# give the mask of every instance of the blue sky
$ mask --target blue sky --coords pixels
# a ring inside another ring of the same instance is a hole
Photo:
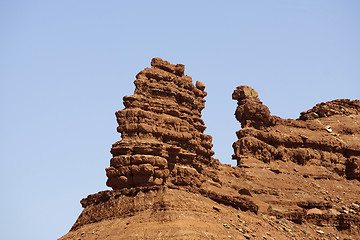
[[[186,67],[185,74],[205,83],[208,94],[203,118],[213,139],[215,155],[222,163],[235,164],[231,159],[232,144],[236,139],[235,132],[241,128],[233,116],[237,103],[231,99],[232,91],[239,85],[250,85],[259,92],[259,97],[270,109],[272,114],[287,118],[297,118],[300,112],[309,109],[317,103],[340,98],[359,99],[360,80],[360,0],[319,0],[177,1],[36,1],[0,0],[0,103],[1,109],[0,128],[1,132],[0,145],[0,184],[2,195],[0,199],[0,230],[2,239],[56,239],[67,232],[82,210],[79,200],[89,194],[108,189],[105,185],[106,178],[104,169],[109,165],[111,144],[121,138],[116,132],[115,111],[123,109],[122,96],[133,94],[135,76],[140,70],[150,66],[151,57],[160,57],[173,63],[183,63]]]

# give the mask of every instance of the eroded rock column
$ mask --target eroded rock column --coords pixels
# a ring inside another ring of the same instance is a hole
[[[193,185],[200,186],[203,179],[200,173],[203,168],[212,164],[212,137],[203,133],[206,128],[201,116],[201,112],[205,106],[204,98],[207,94],[203,83],[199,82],[194,86],[191,77],[184,75],[185,66],[181,64],[174,65],[155,57],[151,62],[151,68],[147,68],[137,74],[134,83],[136,87],[134,95],[123,97],[125,109],[116,112],[117,121],[119,125],[117,129],[123,139],[113,144],[111,151],[113,157],[110,162],[110,167],[106,168],[107,186],[117,189],[142,186],[161,185],[168,183],[179,185]]]

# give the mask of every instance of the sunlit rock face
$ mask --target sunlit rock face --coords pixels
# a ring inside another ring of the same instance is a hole
[[[113,144],[111,151],[113,157],[110,162],[110,167],[106,169],[107,179],[107,186],[118,189],[143,186],[160,185],[171,183],[177,185],[200,185],[203,180],[201,174],[204,165],[209,167],[213,162],[212,137],[203,133],[206,128],[204,122],[201,118],[201,112],[205,106],[204,98],[207,94],[203,83],[197,82],[195,87],[192,82],[192,78],[184,74],[185,67],[181,64],[174,65],[159,58],[153,58],[151,62],[151,68],[147,68],[137,74],[134,83],[136,87],[134,95],[123,97],[125,109],[116,112],[117,121],[119,125],[117,129],[123,139]]]
[[[236,132],[238,139],[233,145],[234,151],[233,158],[237,160],[238,166],[241,166],[244,159],[251,157],[267,162],[276,160],[291,161],[301,165],[312,165],[325,168],[349,179],[356,179],[360,180],[360,144],[359,140],[360,134],[360,102],[357,100],[340,99],[328,102],[317,104],[314,108],[301,113],[300,119],[284,119],[271,115],[269,109],[259,100],[257,91],[247,86],[238,86],[231,97],[239,103],[235,113],[236,119],[241,123],[242,129]]]

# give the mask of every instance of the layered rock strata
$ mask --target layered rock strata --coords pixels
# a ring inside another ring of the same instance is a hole
[[[259,100],[257,92],[250,87],[240,86],[234,91],[233,98],[238,101],[236,116],[243,128],[237,133],[239,140],[234,143],[234,158],[238,160],[238,167],[222,164],[211,157],[211,138],[203,133],[204,125],[200,118],[204,102],[205,86],[198,81],[194,88],[189,77],[183,75],[184,65],[174,65],[156,58],[151,61],[153,66],[137,74],[135,95],[124,98],[125,109],[116,113],[122,140],[114,144],[112,149],[113,157],[107,170],[108,184],[114,189],[92,194],[80,201],[84,209],[69,232],[61,240],[86,239],[228,239],[344,239],[350,236],[357,238],[360,234],[360,203],[358,197],[360,193],[359,169],[360,115],[357,111],[358,101],[338,100],[320,104],[302,114],[300,120],[283,119],[271,115],[269,109]]]
[[[151,68],[147,68],[137,74],[134,83],[136,87],[134,95],[123,97],[125,109],[115,113],[119,125],[117,129],[123,139],[113,144],[111,151],[113,157],[110,161],[110,167],[106,168],[107,185],[115,190],[125,188],[167,184],[200,186],[204,179],[201,173],[207,166],[211,166],[217,163],[212,157],[212,137],[203,133],[206,128],[201,116],[201,112],[205,106],[205,85],[198,81],[194,87],[191,77],[184,75],[185,66],[181,64],[174,65],[155,57],[151,62]]]
[[[257,91],[247,86],[238,86],[231,97],[239,103],[235,113],[236,119],[241,123],[242,129],[236,132],[238,139],[233,145],[234,150],[233,159],[237,159],[237,165],[242,167],[242,163],[245,158],[252,157],[267,162],[275,160],[290,161],[294,162],[300,165],[315,165],[319,167],[324,167],[329,171],[334,172],[349,179],[355,179],[360,180],[360,142],[358,141],[360,133],[360,102],[357,100],[353,101],[346,99],[341,99],[319,104],[312,109],[302,113],[300,118],[296,120],[290,119],[284,119],[271,115],[269,109],[259,100]]]

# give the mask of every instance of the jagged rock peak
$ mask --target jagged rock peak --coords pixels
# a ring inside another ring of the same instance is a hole
[[[192,185],[199,186],[204,179],[202,172],[216,163],[212,156],[212,137],[203,133],[206,128],[200,114],[205,105],[205,85],[198,81],[194,87],[191,77],[184,75],[185,66],[181,64],[172,64],[159,58],[153,58],[151,62],[151,68],[147,68],[137,74],[134,83],[136,87],[134,95],[123,97],[125,109],[116,112],[117,121],[119,125],[117,129],[123,139],[113,144],[111,151],[113,157],[110,162],[110,167],[106,169],[107,179],[107,185],[115,189],[169,184],[182,185]]]

